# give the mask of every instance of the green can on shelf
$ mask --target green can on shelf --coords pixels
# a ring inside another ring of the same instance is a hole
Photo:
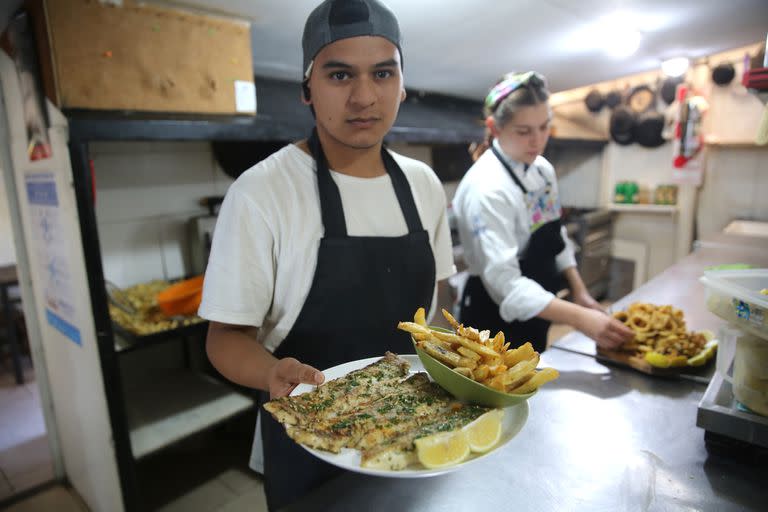
[[[615,186],[614,202],[618,204],[633,204],[638,202],[639,192],[639,187],[636,181],[623,181],[621,182],[617,182]]]

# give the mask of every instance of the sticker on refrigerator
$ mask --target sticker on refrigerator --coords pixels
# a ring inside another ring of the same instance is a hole
[[[46,319],[51,326],[78,345],[82,344],[80,331],[77,326],[75,300],[68,253],[69,241],[65,239],[61,224],[61,213],[58,193],[54,174],[49,172],[26,174],[25,179],[26,194],[29,204],[32,238],[32,248],[37,266],[35,274],[41,281],[45,299]]]

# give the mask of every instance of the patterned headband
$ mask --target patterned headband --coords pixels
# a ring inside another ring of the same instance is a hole
[[[546,79],[541,75],[533,71],[519,73],[507,73],[502,80],[491,89],[485,100],[485,107],[491,111],[495,111],[499,104],[513,92],[518,89],[525,86],[531,85],[535,87],[546,87]]]

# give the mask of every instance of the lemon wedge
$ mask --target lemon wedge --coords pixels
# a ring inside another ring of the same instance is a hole
[[[713,357],[717,348],[717,341],[711,340],[700,353],[692,357],[687,360],[687,364],[690,366],[702,366]]]
[[[665,356],[668,357],[670,362],[670,366],[675,367],[679,367],[686,366],[688,359],[687,357],[683,355],[678,355],[680,356]]]
[[[660,368],[669,368],[672,363],[671,359],[667,356],[663,354],[653,351],[645,353],[645,360],[650,364],[655,367]]]
[[[417,439],[415,443],[418,459],[426,468],[433,469],[445,467],[457,464],[465,460],[470,453],[470,447],[467,432],[463,430],[458,430],[450,432],[439,433]]]
[[[502,432],[502,420],[504,413],[503,409],[494,409],[482,415],[464,428],[467,434],[469,445],[472,452],[479,453],[484,453],[490,450],[499,442]]]

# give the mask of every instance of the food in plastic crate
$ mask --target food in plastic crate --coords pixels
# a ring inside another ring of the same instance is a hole
[[[768,339],[768,297],[761,293],[763,289],[768,288],[768,269],[747,269],[743,270],[717,270],[705,271],[705,275],[700,279],[706,289],[706,303],[708,310],[737,327],[763,339]]]
[[[727,381],[731,382],[735,398],[753,412],[768,416],[768,341],[744,332],[730,326],[723,326],[719,333],[721,349],[718,354],[717,370]],[[732,360],[733,364],[732,377],[729,371]]]

